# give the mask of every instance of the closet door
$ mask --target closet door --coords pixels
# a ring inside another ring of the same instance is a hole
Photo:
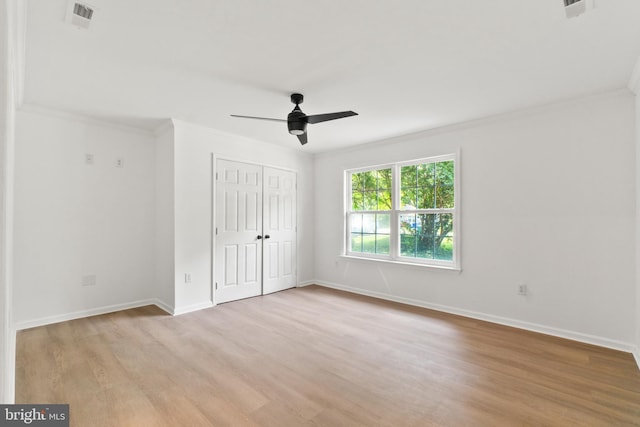
[[[220,303],[255,296],[262,294],[262,202],[263,186],[261,166],[223,160],[218,160],[216,168],[215,257],[215,303]]]
[[[264,199],[263,230],[264,236],[263,245],[263,295],[294,287],[296,283],[296,233],[297,229],[296,214],[296,203],[297,199],[296,184],[296,176],[294,172],[264,167]]]

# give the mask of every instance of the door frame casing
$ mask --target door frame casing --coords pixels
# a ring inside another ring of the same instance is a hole
[[[216,177],[217,171],[217,161],[222,160],[247,164],[257,166],[271,168],[294,173],[296,177],[296,193],[299,174],[299,170],[276,165],[263,163],[236,158],[231,156],[221,155],[216,153],[212,153],[211,162],[212,160],[211,187],[211,217],[210,234],[211,238],[210,243],[211,250],[210,269],[210,273],[211,281],[210,285],[211,293],[211,299],[213,306],[217,305],[216,293],[216,289],[215,285],[216,281],[215,271],[216,251],[216,201],[217,181]],[[299,261],[299,256],[296,256],[296,287],[297,283]],[[298,219],[297,199],[296,202],[296,229],[297,231]],[[296,230],[296,248],[299,248],[298,235]]]

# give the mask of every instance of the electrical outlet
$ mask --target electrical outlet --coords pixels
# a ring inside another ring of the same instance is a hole
[[[85,164],[90,165],[94,164],[94,155],[92,154],[85,154]]]
[[[527,285],[525,284],[519,284],[518,287],[518,295],[522,295],[526,296],[527,294]]]
[[[121,168],[125,167],[124,166],[124,159],[123,157],[120,157],[116,158],[116,167]]]
[[[192,278],[191,273],[185,273],[185,283],[190,283],[192,282]]]

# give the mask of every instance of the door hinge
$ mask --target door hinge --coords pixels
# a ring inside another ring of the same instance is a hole
[[[215,290],[218,290],[218,282],[215,282]]]
[[[218,171],[217,173],[216,171],[215,176],[216,182],[218,179]]]
[[[215,235],[218,235],[218,229],[219,228],[215,227]]]

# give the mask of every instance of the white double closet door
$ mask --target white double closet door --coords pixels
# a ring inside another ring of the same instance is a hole
[[[216,304],[275,292],[294,287],[296,283],[296,176],[294,172],[258,165],[220,159],[216,160],[215,211],[214,279]]]

